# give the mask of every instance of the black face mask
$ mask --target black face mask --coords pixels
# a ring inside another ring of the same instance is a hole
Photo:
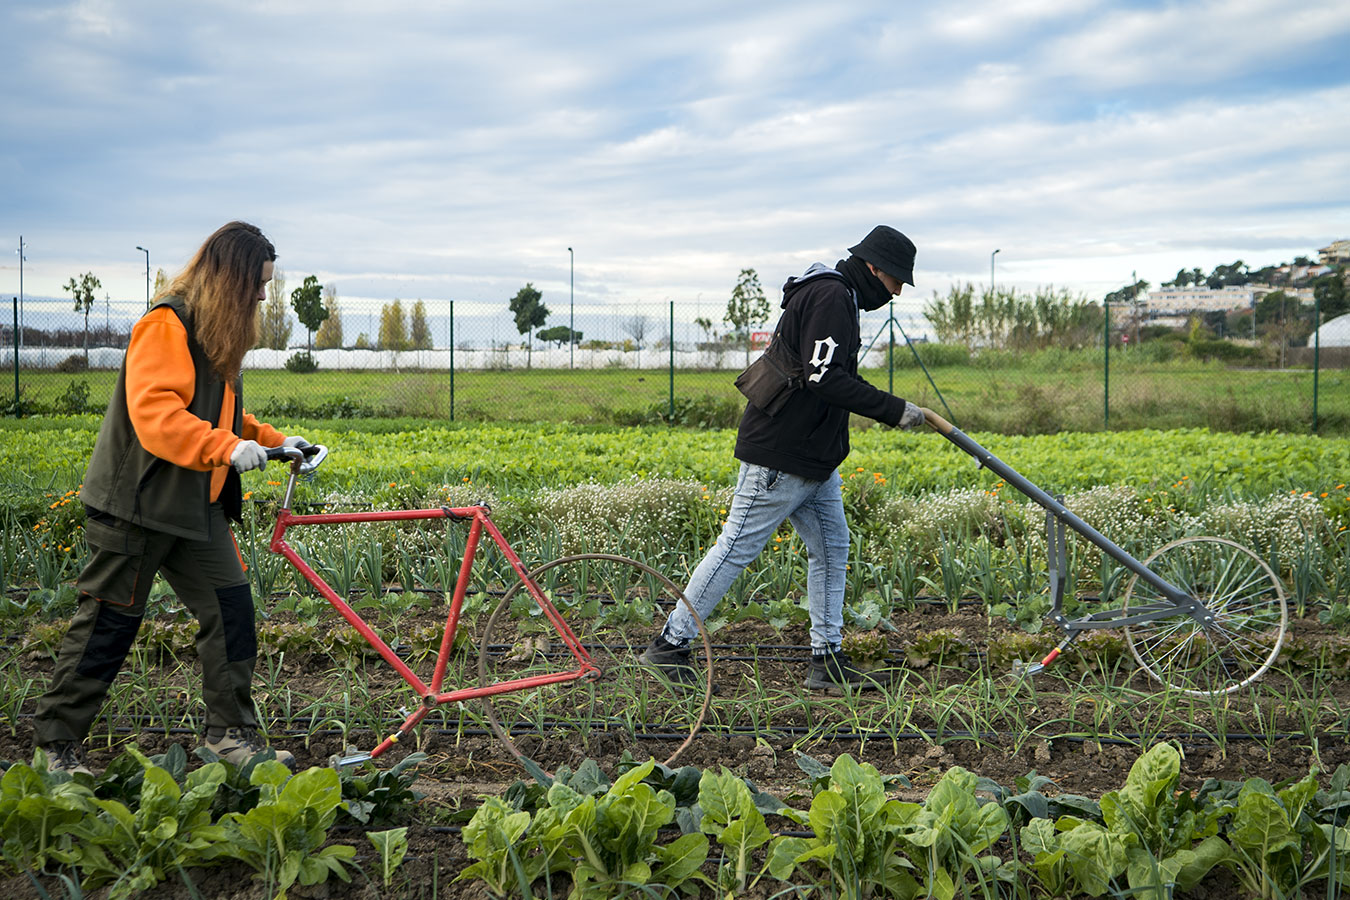
[[[856,292],[860,309],[870,311],[883,307],[893,299],[886,287],[870,270],[865,262],[857,256],[852,256],[838,262],[835,267],[846,279]]]

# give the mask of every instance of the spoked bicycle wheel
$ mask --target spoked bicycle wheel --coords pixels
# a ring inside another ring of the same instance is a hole
[[[1163,546],[1143,563],[1162,578],[1201,601],[1215,616],[1213,623],[1203,624],[1184,612],[1125,627],[1128,646],[1137,663],[1155,680],[1191,695],[1206,695],[1230,693],[1261,678],[1278,656],[1287,630],[1287,602],[1280,580],[1258,555],[1231,540],[1209,536],[1183,538]],[[1124,613],[1167,600],[1155,587],[1135,575],[1124,592]]]
[[[528,574],[557,609],[600,671],[598,676],[486,696],[481,701],[491,729],[515,758],[526,757],[550,770],[563,763],[572,764],[585,757],[630,750],[636,758],[665,755],[668,766],[689,746],[707,716],[712,694],[710,645],[701,620],[691,659],[695,678],[673,679],[640,663],[639,658],[676,603],[689,604],[680,589],[660,572],[636,560],[608,554],[581,554],[547,562]],[[481,686],[575,669],[579,664],[521,581],[516,583],[500,600],[483,629],[478,665]]]

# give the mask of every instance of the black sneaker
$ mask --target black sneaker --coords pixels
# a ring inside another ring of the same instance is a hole
[[[72,774],[81,773],[92,776],[93,772],[84,763],[82,749],[75,741],[58,741],[42,747],[48,758],[48,772],[65,772]]]
[[[689,646],[681,647],[669,643],[659,634],[639,657],[639,661],[644,665],[654,670],[676,684],[689,687],[697,687],[699,680],[698,673],[692,662],[692,650]]]
[[[863,672],[857,668],[843,651],[832,651],[822,654],[813,654],[804,686],[809,690],[822,691],[832,694],[841,694],[851,690],[875,690],[882,687],[882,680],[872,674]]]

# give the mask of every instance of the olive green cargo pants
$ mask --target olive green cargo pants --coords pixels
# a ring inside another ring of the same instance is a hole
[[[91,554],[77,581],[80,604],[63,641],[50,687],[37,706],[34,738],[39,747],[58,741],[83,741],[134,641],[156,573],[162,572],[184,606],[196,616],[199,624],[196,643],[201,666],[206,726],[257,727],[251,687],[257,651],[253,601],[234,541],[219,502],[210,505],[210,540],[195,541],[139,527],[95,510],[89,510],[85,533]]]

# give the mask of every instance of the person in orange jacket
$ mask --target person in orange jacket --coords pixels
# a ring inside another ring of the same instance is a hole
[[[236,765],[268,747],[260,735],[251,689],[257,646],[251,590],[227,520],[241,520],[242,495],[239,474],[266,465],[266,447],[308,445],[304,438],[286,436],[244,412],[240,374],[244,355],[256,342],[256,310],[274,273],[275,248],[257,227],[236,220],[214,232],[133,329],[117,384],[99,433],[79,497],[86,506],[85,534],[90,553],[77,581],[79,607],[63,640],[51,684],[37,705],[34,742],[47,752],[49,769],[88,773],[81,746],[136,636],[156,574],[162,574],[199,623],[196,644],[201,665],[206,747]],[[277,749],[276,758],[293,767],[293,754]]]

